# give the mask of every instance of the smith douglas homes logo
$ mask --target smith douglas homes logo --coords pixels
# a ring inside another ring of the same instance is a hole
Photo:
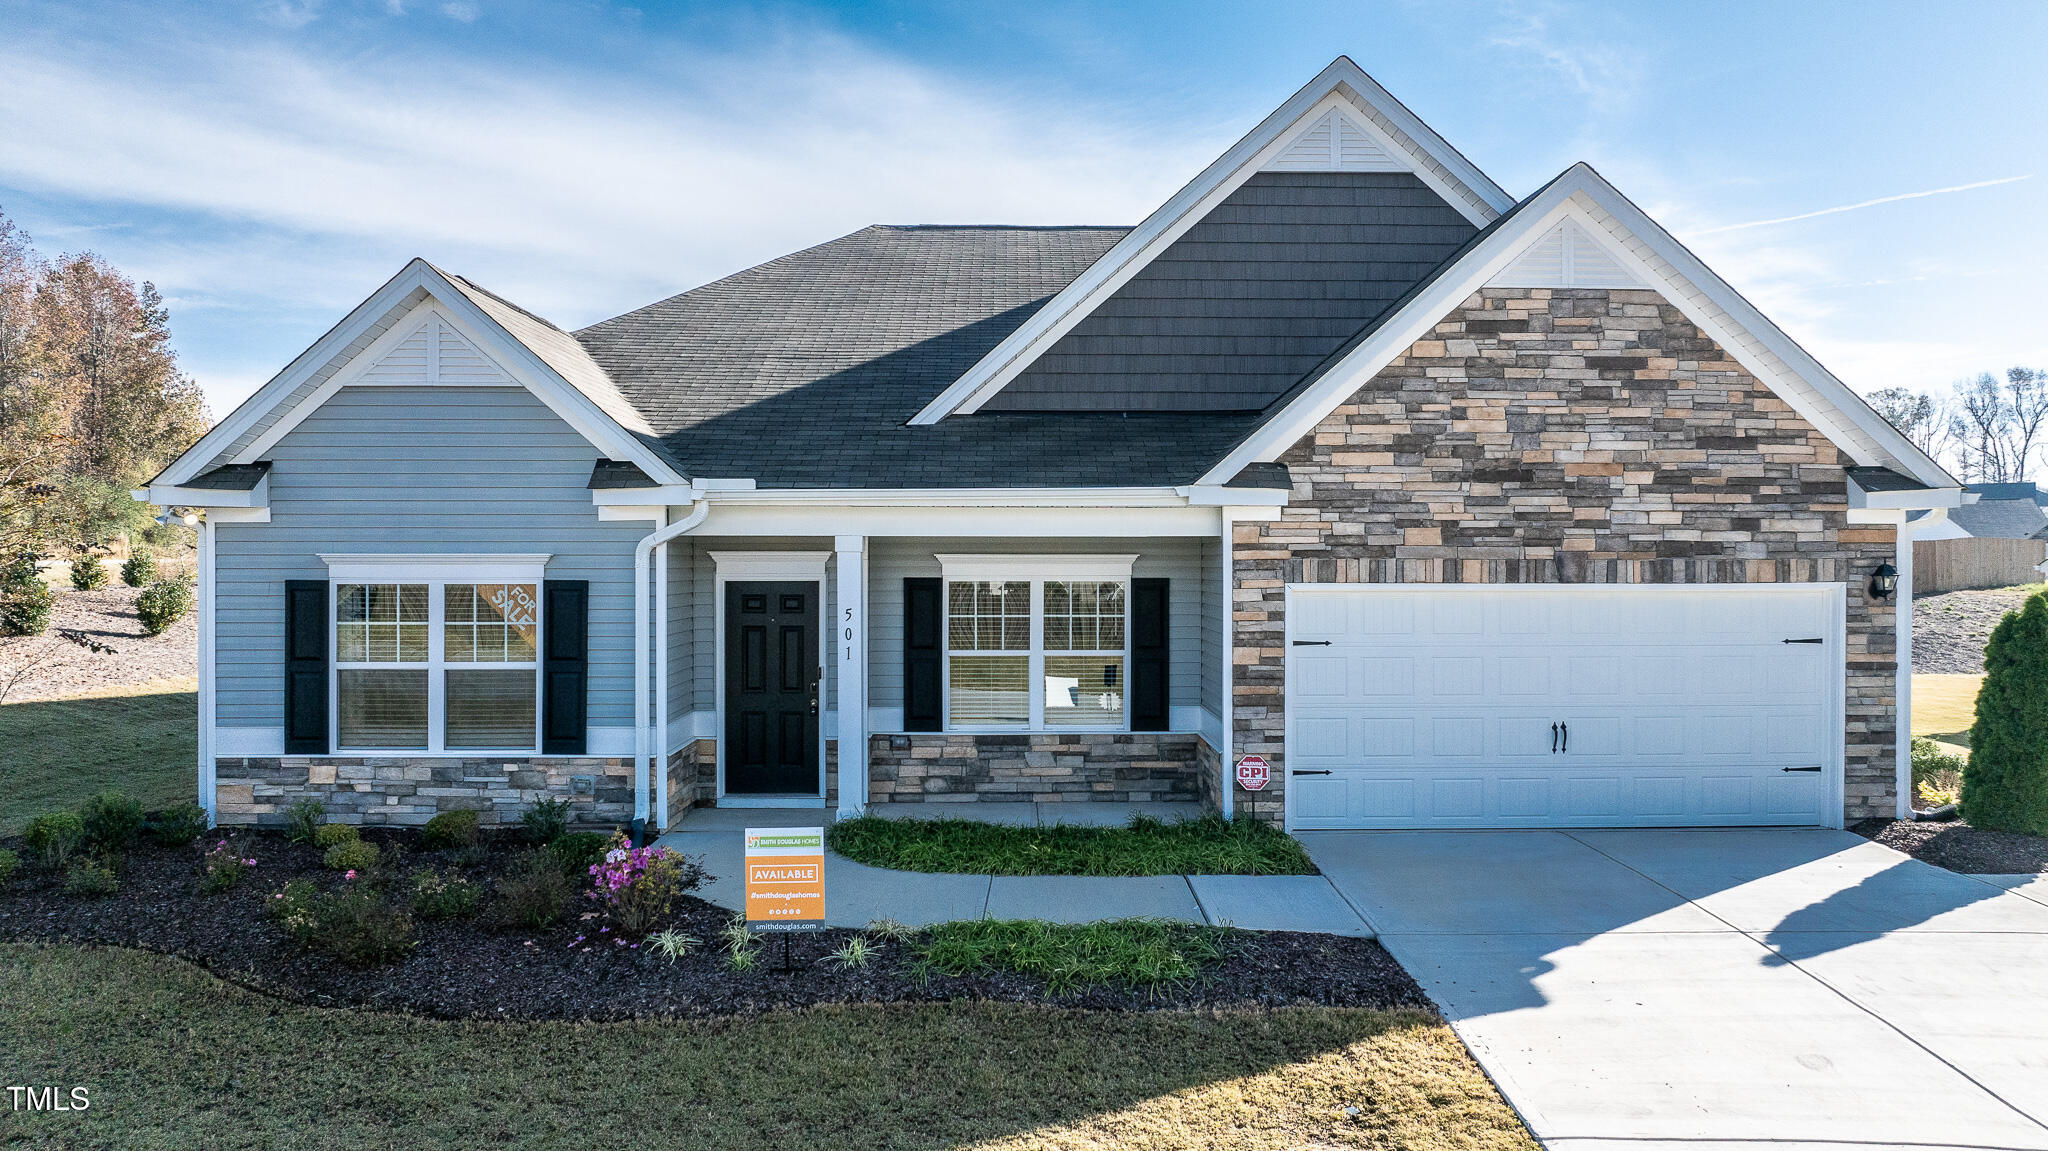
[[[824,831],[822,827],[749,829],[745,830],[746,918],[750,926],[766,931],[818,930],[824,926]]]

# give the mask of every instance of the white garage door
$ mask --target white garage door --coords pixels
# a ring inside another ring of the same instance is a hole
[[[1286,759],[1290,826],[1297,828],[1552,827],[1824,824],[1839,809],[1842,607],[1839,587],[1422,587],[1299,587],[1290,591]]]

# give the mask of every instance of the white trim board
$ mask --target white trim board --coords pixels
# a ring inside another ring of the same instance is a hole
[[[715,802],[717,806],[754,807],[823,807],[828,790],[828,744],[827,701],[823,672],[829,655],[830,622],[826,608],[829,551],[718,551],[705,552],[713,559],[714,681],[713,737],[715,754]],[[816,795],[768,796],[735,793],[729,804],[726,783],[726,685],[727,644],[726,625],[727,584],[734,582],[769,582],[773,581],[814,583],[819,626],[816,655],[820,674],[816,684],[819,713],[817,746],[818,784]],[[657,686],[665,693],[666,683]]]
[[[1336,110],[1368,130],[1389,153],[1482,229],[1508,211],[1515,201],[1348,58],[1340,56],[1148,217],[911,419],[910,424],[933,424],[950,415],[972,413],[1260,170],[1274,161],[1323,116]]]
[[[550,553],[493,554],[489,553],[431,553],[423,554],[319,553],[317,558],[327,565],[331,580],[346,582],[414,582],[431,580],[489,582],[541,582]]]
[[[1627,271],[1653,287],[1739,363],[1857,463],[1890,467],[1936,488],[1956,488],[1956,481],[1874,412],[1867,403],[1816,362],[1729,286],[1584,163],[1575,165],[1517,210],[1517,214],[1468,250],[1463,257],[1213,467],[1198,483],[1221,485],[1251,463],[1275,461],[1381,370],[1524,252],[1533,241],[1569,219],[1604,241],[1602,245]]]

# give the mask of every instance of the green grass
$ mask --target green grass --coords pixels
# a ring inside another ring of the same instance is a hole
[[[461,1022],[291,1006],[245,992],[178,961],[117,949],[0,945],[0,1061],[10,1083],[89,1088],[90,1110],[59,1114],[0,1109],[0,1142],[33,1146],[380,1149],[508,1145],[575,1150],[655,1144],[671,1148],[972,1148],[978,1151],[1051,1151],[1056,1148],[1231,1149],[1319,1146],[1533,1151],[1534,1143],[1450,1030],[1426,1011],[1327,1010],[1092,1013],[993,1003],[837,1007],[713,1021],[603,1024]]]
[[[1196,980],[1207,966],[1222,957],[1227,930],[1148,919],[1125,919],[1076,925],[1034,920],[989,920],[949,922],[932,927],[915,943],[916,967],[951,975],[964,975],[993,970],[1008,970],[1042,978],[1055,994],[1099,984],[1154,988]]]
[[[0,710],[0,834],[18,834],[31,817],[51,810],[75,807],[104,788],[119,788],[151,811],[196,798],[196,695],[192,691],[133,688],[76,698],[10,703]]]
[[[917,872],[1016,875],[1134,876],[1175,874],[1314,875],[1315,868],[1297,841],[1269,825],[1248,819],[1226,820],[1213,815],[1171,823],[1139,817],[1125,827],[1015,827],[958,819],[888,819],[872,816],[840,821],[828,830],[828,846],[845,857],[874,866]]]

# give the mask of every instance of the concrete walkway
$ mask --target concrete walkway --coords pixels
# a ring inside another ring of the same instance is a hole
[[[1373,931],[1324,876],[1160,876],[1140,877],[1006,876],[913,873],[866,866],[828,851],[826,866],[826,916],[832,926],[859,927],[884,918],[915,926],[964,919],[1037,919],[1073,923],[1142,916],[1247,929],[1308,931],[1369,938]],[[831,813],[820,809],[702,809],[681,821],[657,843],[700,860],[712,877],[696,894],[734,911],[743,907],[743,832],[746,827],[829,825]],[[1028,804],[977,804],[974,818],[1019,825],[1047,822],[1121,825],[1134,811],[1174,819],[1194,805]],[[903,805],[888,813],[893,817],[952,815],[942,807],[921,813],[902,811]]]
[[[1585,1151],[1694,1145],[1717,1148],[2048,1148],[2048,881],[2032,876],[1985,881],[1940,870],[1841,831],[1718,831],[1303,833],[1300,837],[1332,883],[1379,929],[1382,941],[1441,1005],[1465,1041],[1548,1148]]]

